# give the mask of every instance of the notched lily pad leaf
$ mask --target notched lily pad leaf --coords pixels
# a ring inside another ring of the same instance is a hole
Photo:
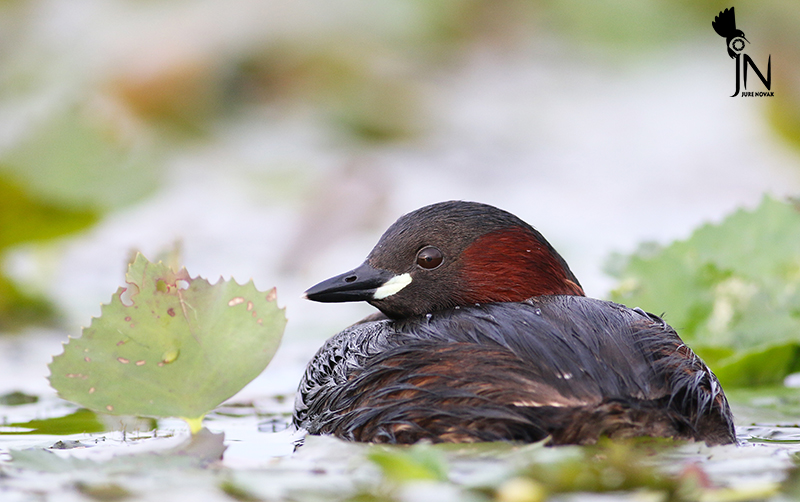
[[[126,277],[129,287],[119,289],[109,304],[102,306],[101,316],[84,329],[81,338],[70,340],[62,354],[55,357],[50,365],[50,382],[63,398],[80,404],[90,409],[110,414],[185,418],[197,431],[201,417],[233,395],[263,371],[278,348],[286,322],[283,310],[277,307],[275,290],[260,293],[251,282],[244,285],[222,280],[213,285],[204,279],[190,277],[186,270],[174,271],[162,263],[152,264],[140,254],[130,266]]]

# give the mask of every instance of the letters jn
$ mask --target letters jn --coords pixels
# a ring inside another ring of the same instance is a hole
[[[744,53],[745,43],[749,43],[744,34],[743,31],[736,29],[734,6],[719,13],[712,22],[712,26],[718,35],[726,39],[728,53],[730,57],[736,60],[736,88],[735,92],[731,97],[737,96],[740,91],[740,73],[743,77],[744,89],[747,89],[747,74],[749,65],[764,85],[768,91],[771,89],[771,55],[769,55],[767,73],[766,79],[757,67],[752,59],[748,54]]]

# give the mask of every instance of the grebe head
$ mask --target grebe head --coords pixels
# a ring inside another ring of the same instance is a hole
[[[489,205],[462,201],[448,201],[427,206],[402,216],[382,236],[363,264],[355,269],[317,284],[304,293],[308,299],[323,302],[367,301],[391,318],[401,318],[474,303],[519,302],[535,296],[552,295],[584,295],[582,288],[565,261],[538,231],[512,214]]]

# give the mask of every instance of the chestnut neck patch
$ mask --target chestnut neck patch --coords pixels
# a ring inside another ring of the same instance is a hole
[[[520,302],[536,296],[555,295],[568,295],[585,296],[582,288],[564,260],[537,232],[518,226],[488,232],[474,241],[463,253],[460,274],[465,286],[463,297],[464,303]]]

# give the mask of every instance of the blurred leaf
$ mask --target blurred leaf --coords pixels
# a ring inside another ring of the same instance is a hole
[[[419,90],[405,70],[397,69],[377,71],[388,64],[375,62],[403,58],[390,50],[379,40],[372,40],[367,51],[362,40],[345,39],[313,44],[290,42],[267,46],[243,55],[231,68],[231,76],[227,85],[229,95],[240,101],[268,100],[285,103],[290,100],[317,107],[336,125],[360,140],[378,142],[406,139],[419,133],[423,109]],[[401,68],[413,62],[405,61]]]
[[[774,100],[770,100],[767,110],[769,120],[771,124],[778,133],[781,136],[796,148],[800,148],[800,99],[794,99],[785,92],[776,96]],[[800,84],[794,83],[797,88],[796,93],[800,93]]]
[[[180,469],[203,467],[220,460],[226,448],[224,444],[224,433],[214,434],[204,428],[179,445],[166,451],[145,453],[136,455],[118,455],[102,462],[70,456],[62,457],[46,449],[36,448],[21,450],[10,450],[12,461],[11,465],[18,469],[29,469],[34,471],[59,473],[80,470],[96,474],[103,473],[134,473],[141,477],[143,473],[175,468]]]
[[[379,466],[386,477],[394,481],[403,482],[423,480],[444,481],[448,479],[448,470],[443,455],[429,445],[422,444],[409,447],[388,447],[377,446],[368,454],[368,458]]]
[[[397,78],[381,78],[372,76],[353,81],[337,90],[335,96],[329,96],[332,117],[339,125],[343,126],[352,134],[365,141],[382,142],[410,138],[417,134],[420,128],[419,123],[421,108],[418,104],[419,99],[410,83]]]
[[[44,434],[53,435],[66,435],[103,432],[108,429],[98,420],[97,415],[92,411],[85,409],[80,409],[66,416],[46,419],[37,419],[25,422],[7,424],[6,427],[15,427],[29,430],[22,432],[17,431],[5,432],[0,432],[0,435]]]
[[[105,483],[97,484],[82,482],[78,482],[75,486],[80,493],[92,499],[100,501],[113,501],[124,500],[131,497],[133,494],[123,487],[115,483]]]
[[[706,225],[696,230],[688,240],[675,242],[666,248],[635,253],[615,275],[620,281],[612,296],[612,300],[660,314],[664,311],[666,320],[675,327],[686,341],[698,343],[698,352],[708,356],[721,381],[727,385],[760,385],[779,382],[790,372],[798,369],[796,345],[800,342],[800,215],[796,205],[765,198],[755,211],[738,210],[718,225]]]
[[[52,202],[24,191],[20,185],[11,181],[2,172],[4,168],[0,164],[0,257],[5,249],[18,243],[51,239],[89,227],[99,219],[99,215],[95,210],[64,207]],[[0,273],[0,330],[10,329],[26,323],[51,323],[55,313],[51,305],[45,300],[25,293]]]
[[[5,152],[0,162],[0,254],[8,247],[19,243],[43,241],[76,232],[97,223],[103,210],[136,200],[154,188],[156,179],[151,147],[144,144],[140,132],[121,111],[107,103],[90,106],[86,104],[74,106],[53,114],[29,130],[27,135]],[[28,323],[51,323],[55,314],[49,303],[26,292],[25,288],[13,284],[0,273],[0,329],[7,329]]]
[[[191,278],[184,268],[176,272],[161,263],[152,264],[138,254],[125,276],[131,290],[120,288],[109,303],[102,306],[101,317],[93,319],[90,327],[84,329],[82,337],[70,340],[62,354],[55,357],[50,365],[50,382],[63,398],[79,403],[88,408],[110,414],[185,418],[195,428],[206,413],[233,395],[263,371],[278,348],[286,321],[282,310],[277,307],[274,289],[266,293],[257,291],[252,282],[241,286],[232,281],[220,281],[213,285],[201,278]]]
[[[231,480],[225,480],[220,484],[219,488],[229,497],[234,500],[241,502],[260,502],[262,499],[253,494],[245,488],[236,484],[236,483]]]
[[[50,324],[57,315],[50,302],[44,299],[24,294],[13,284],[0,273],[0,331],[11,330],[30,323],[39,324]]]
[[[697,343],[693,343],[691,349],[710,366],[716,368],[719,362],[720,361],[733,356],[736,354],[736,350],[732,347],[710,346]]]
[[[179,131],[195,134],[205,133],[210,119],[221,112],[224,98],[223,79],[224,74],[219,67],[224,61],[214,61],[209,55],[195,59],[189,58],[173,61],[145,71],[135,68],[116,76],[109,84],[110,90],[138,116],[154,124],[169,126]]]
[[[789,469],[786,477],[782,483],[781,488],[781,492],[787,496],[789,500],[796,500],[800,499],[800,457],[795,452],[793,459],[794,464],[793,468]]]
[[[1,159],[0,172],[11,178],[28,193],[34,194],[37,200],[47,200],[49,206],[81,212],[94,211],[117,207],[137,200],[154,189],[157,181],[157,165],[155,161],[155,148],[135,120],[118,104],[109,99],[103,100],[98,98],[98,102],[73,105],[53,114],[38,124]]]
[[[49,239],[74,232],[89,227],[99,219],[98,211],[86,208],[82,209],[73,209],[56,204],[41,197],[36,197],[24,191],[19,185],[12,182],[0,172],[0,250],[21,242],[38,241]]]
[[[499,502],[539,502],[547,499],[547,494],[542,484],[535,481],[529,478],[521,477],[516,477],[508,480],[498,487],[496,493],[496,500]]]
[[[673,494],[680,485],[679,480],[660,473],[648,458],[661,451],[674,448],[676,444],[672,441],[648,438],[612,441],[602,438],[597,445],[580,448],[581,457],[553,463],[537,462],[521,470],[520,474],[533,480],[547,489],[551,493],[584,491],[591,492],[603,492],[640,489],[648,489]]]
[[[748,386],[760,386],[781,383],[787,375],[800,371],[800,342],[789,342],[762,348],[754,348],[721,360],[717,362],[714,371],[718,378],[727,385],[743,387]]]
[[[759,436],[768,435],[768,439],[782,440],[787,436],[796,441],[798,437],[796,424],[800,411],[800,388],[794,387],[788,387],[781,383],[774,386],[764,387],[731,387],[726,390],[726,395],[734,411],[737,423],[744,425],[769,424],[777,424],[786,425],[786,429],[767,428],[755,433]],[[748,434],[753,437],[753,432]],[[753,441],[752,437],[747,441]]]
[[[545,7],[543,15],[547,21],[547,26],[555,27],[573,40],[583,43],[586,47],[603,49],[606,56],[618,56],[627,52],[637,52],[656,49],[667,44],[684,39],[691,33],[691,29],[707,23],[700,22],[674,2],[667,2],[659,0],[645,0],[634,2],[623,0],[604,0],[588,3],[577,0],[550,0],[543,3]],[[709,28],[711,20],[707,21]]]
[[[38,396],[26,394],[22,392],[18,391],[14,391],[0,396],[0,405],[11,406],[16,406],[26,404],[36,403],[39,399]]]
[[[28,469],[40,472],[66,472],[81,469],[99,469],[103,464],[90,460],[72,457],[62,457],[46,449],[39,448],[21,450],[10,450],[9,452],[12,458],[12,465],[19,469]]]

